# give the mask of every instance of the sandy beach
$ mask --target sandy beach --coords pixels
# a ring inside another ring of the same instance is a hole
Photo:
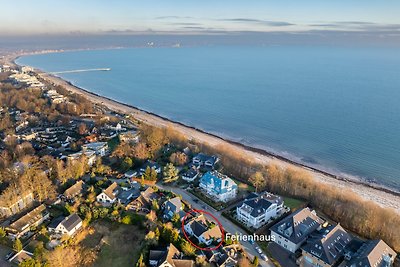
[[[71,92],[79,94],[84,96],[88,99],[95,103],[104,105],[112,110],[127,114],[132,114],[136,119],[144,122],[150,125],[161,127],[172,127],[191,139],[195,139],[201,142],[206,143],[212,146],[222,145],[227,145],[250,158],[254,159],[255,162],[262,164],[267,164],[272,162],[283,167],[295,166],[303,169],[310,173],[317,180],[328,184],[333,187],[350,189],[356,194],[367,200],[374,202],[383,207],[389,207],[394,209],[400,213],[400,194],[396,192],[392,192],[388,189],[375,187],[375,185],[368,185],[358,181],[352,181],[318,170],[292,162],[290,160],[256,149],[247,147],[238,143],[233,142],[188,126],[178,123],[148,112],[139,109],[87,91],[77,87],[70,83],[62,79],[43,72],[37,71],[40,76],[46,80],[57,85],[63,86]]]

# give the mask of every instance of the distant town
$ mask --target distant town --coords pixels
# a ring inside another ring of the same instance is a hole
[[[227,155],[211,153],[193,140],[186,140],[171,130],[152,127],[137,119],[131,114],[125,114],[91,102],[82,96],[42,79],[32,68],[4,65],[0,67],[0,266],[108,266],[167,267],[214,266],[218,267],[249,266],[306,266],[375,267],[394,266],[397,254],[383,239],[370,239],[349,230],[304,199],[287,194],[276,194],[267,184],[268,177],[257,171],[252,173],[247,180],[241,179],[228,170],[226,162]]]

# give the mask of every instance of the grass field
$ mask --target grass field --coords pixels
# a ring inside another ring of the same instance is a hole
[[[94,232],[86,237],[81,243],[84,247],[95,249],[99,249],[96,260],[93,265],[97,267],[110,267],[108,266],[123,267],[134,266],[139,256],[141,245],[145,235],[144,231],[133,225],[127,225],[102,221],[100,221],[93,224]]]
[[[301,207],[305,204],[305,202],[300,200],[288,197],[283,197],[284,201],[284,205],[288,206],[292,211],[297,209]]]

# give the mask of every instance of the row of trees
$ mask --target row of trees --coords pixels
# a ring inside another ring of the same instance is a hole
[[[255,186],[256,190],[266,189],[274,193],[295,197],[308,201],[311,205],[329,216],[334,220],[341,223],[344,227],[365,237],[373,239],[380,238],[389,244],[395,251],[400,251],[400,215],[390,208],[384,208],[370,201],[366,201],[356,194],[350,189],[336,188],[331,185],[318,181],[307,171],[297,167],[289,167],[285,168],[273,163],[266,165],[257,164],[255,159],[250,157],[235,146],[228,144],[211,147],[209,145],[195,142],[195,145],[198,149],[207,153],[221,155],[221,163],[226,173],[244,182],[251,183]],[[165,140],[176,141],[182,148],[191,145],[187,138],[171,128],[164,129],[166,135]]]

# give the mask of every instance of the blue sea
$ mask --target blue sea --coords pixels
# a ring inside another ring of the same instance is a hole
[[[400,50],[393,48],[306,46],[272,46],[268,47],[244,46],[218,47],[142,48],[84,51],[25,56],[17,60],[18,64],[28,65],[50,72],[97,68],[111,68],[111,71],[103,71],[59,74],[65,79],[82,88],[201,129],[241,143],[273,152],[299,162],[337,174],[375,181],[392,188],[400,188]]]

